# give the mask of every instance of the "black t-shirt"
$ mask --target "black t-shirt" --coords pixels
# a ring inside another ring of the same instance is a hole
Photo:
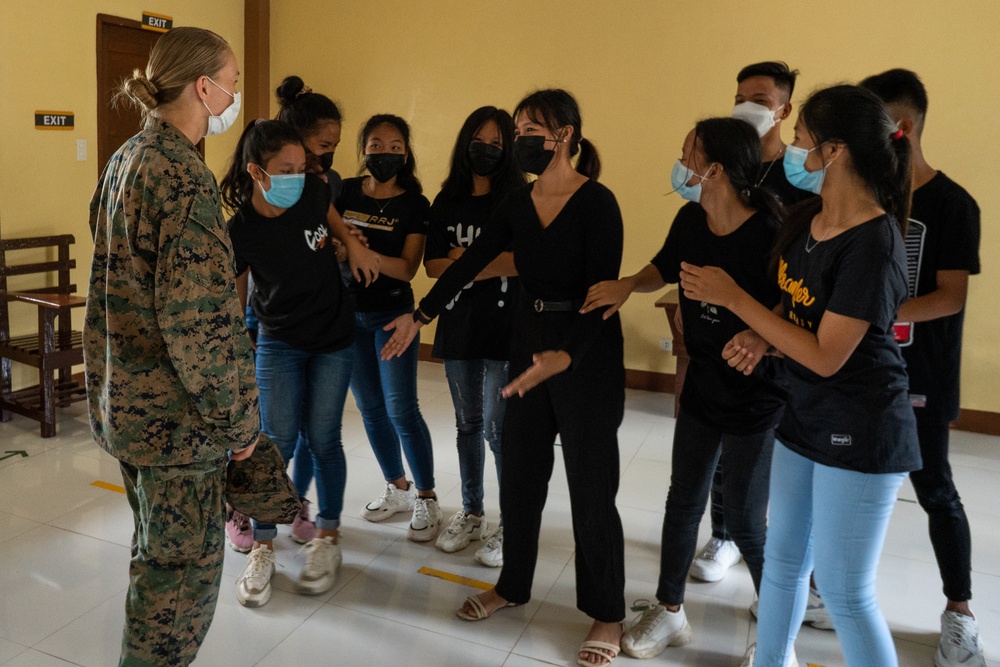
[[[543,228],[531,198],[533,183],[515,190],[498,205],[490,221],[476,241],[439,279],[420,305],[421,311],[432,317],[439,315],[451,299],[501,252],[512,250],[526,305],[537,301],[576,301],[581,305],[590,286],[601,281],[618,279],[623,243],[623,228],[621,214],[613,193],[599,182],[588,180],[573,194],[553,221]],[[558,340],[547,341],[548,349],[564,350],[570,355],[573,369],[578,366],[606,324],[601,311],[593,311],[584,315],[572,311],[572,320]],[[608,326],[619,326],[617,316],[607,320]]]
[[[346,222],[358,226],[365,235],[372,250],[388,257],[401,257],[407,236],[411,234],[426,234],[429,214],[429,202],[421,193],[407,192],[385,200],[375,200],[362,192],[363,177],[344,179],[341,195],[335,205]],[[352,278],[349,288],[355,299],[355,307],[360,312],[372,312],[396,310],[413,307],[414,298],[410,283],[381,274],[373,283],[366,287]]]
[[[228,223],[239,274],[249,267],[253,280],[253,289],[248,300],[258,317],[260,332],[307,352],[326,352],[341,349],[351,344],[354,337],[354,316],[340,276],[332,237],[327,221],[330,195],[327,184],[315,176],[308,174],[300,201],[276,218],[263,217],[255,210],[251,201],[246,202]]]
[[[486,359],[505,361],[509,356],[515,292],[518,287],[516,278],[499,277],[468,283],[444,308],[439,317],[434,340],[433,353],[436,358],[465,360]],[[450,249],[459,247],[468,248],[487,226],[498,199],[493,193],[480,196],[466,196],[456,199],[450,198],[441,193],[435,199],[430,209],[430,220],[425,251],[425,261],[446,258]]]
[[[760,171],[762,178],[761,185],[768,188],[778,196],[784,206],[789,207],[802,201],[817,196],[811,192],[797,188],[788,181],[784,170],[783,159],[779,158],[775,160],[761,164]]]
[[[914,415],[907,394],[907,379],[901,354],[893,336],[892,324],[906,296],[906,259],[904,243],[894,218],[884,214],[817,244],[807,230],[793,241],[779,259],[778,281],[787,320],[815,333],[826,311],[868,322],[869,327],[855,350],[837,372],[825,379],[790,358],[786,358],[788,401],[777,435],[790,449],[820,464],[867,473],[909,472],[921,467]],[[800,213],[811,218],[819,208],[811,206]]]
[[[972,275],[979,274],[980,211],[974,199],[960,186],[939,171],[930,181],[914,191],[906,243],[909,278],[909,296],[921,296],[937,290],[937,271],[954,270],[968,271]],[[964,307],[957,314],[914,324],[909,332],[905,326],[901,328],[900,344],[907,367],[911,399],[915,406],[949,421],[958,418],[962,334],[965,311]]]
[[[682,292],[679,299],[684,326],[685,342],[690,361],[680,399],[682,409],[700,419],[718,427],[722,432],[739,435],[761,432],[774,426],[784,400],[784,393],[768,380],[763,365],[749,376],[733,370],[722,357],[722,350],[735,334],[749,328],[736,315],[724,308],[689,299]],[[678,283],[681,261],[696,265],[720,267],[757,301],[771,308],[780,301],[780,293],[768,266],[777,226],[776,221],[765,213],[756,213],[730,234],[718,237],[709,228],[705,212],[699,205],[689,204],[681,208],[674,220],[663,247],[651,262],[666,283]]]

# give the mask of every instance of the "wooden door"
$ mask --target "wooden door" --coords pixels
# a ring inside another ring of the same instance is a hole
[[[140,21],[100,14],[97,20],[98,154],[98,170],[102,171],[110,157],[125,141],[137,133],[141,127],[141,113],[129,104],[119,103],[116,108],[112,106],[112,99],[123,80],[131,75],[134,69],[145,69],[151,49],[162,33],[141,28]]]

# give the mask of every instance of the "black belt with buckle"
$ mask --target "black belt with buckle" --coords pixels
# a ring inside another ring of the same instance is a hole
[[[578,310],[583,304],[583,300],[547,301],[540,299],[536,299],[532,302],[532,308],[536,313],[549,312],[565,312]]]

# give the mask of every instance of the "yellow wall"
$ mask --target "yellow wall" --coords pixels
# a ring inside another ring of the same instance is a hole
[[[935,0],[842,0],[832,3],[722,0],[682,3],[659,0],[508,0],[501,2],[378,0],[280,0],[272,3],[271,58],[272,89],[287,74],[300,74],[308,85],[340,102],[346,117],[344,138],[334,164],[343,175],[353,175],[357,167],[354,138],[361,123],[374,112],[404,115],[413,126],[419,174],[431,199],[438,190],[458,128],[469,112],[485,103],[511,108],[528,90],[561,85],[576,94],[583,111],[583,134],[598,145],[605,167],[602,179],[617,195],[626,224],[623,272],[639,270],[659,248],[680,202],[676,194],[666,198],[669,169],[695,119],[730,112],[737,71],[745,64],[767,59],[784,59],[802,72],[793,102],[799,103],[811,89],[902,66],[921,73],[932,101],[924,143],[930,161],[966,187],[980,203],[983,213],[982,274],[971,281],[963,369],[963,408],[1000,412],[996,380],[1000,372],[993,322],[1000,285],[1000,238],[993,223],[1000,211],[1000,192],[994,186],[1000,129],[994,106],[1000,79],[994,42],[1000,7],[995,0],[942,3]],[[663,314],[653,309],[654,295],[635,295],[623,309],[628,368],[672,372],[672,359],[657,346],[668,330]],[[417,295],[425,293],[431,282],[422,274],[415,282]]]
[[[88,205],[98,179],[97,149],[96,16],[100,13],[140,20],[144,10],[172,16],[175,26],[192,25],[212,29],[230,42],[241,64],[243,59],[243,0],[149,0],[0,0],[0,217],[0,236],[5,238],[70,233],[76,236],[73,254],[78,266],[72,279],[85,294],[93,248],[88,225]],[[206,156],[209,166],[219,176],[238,139],[238,129],[224,135],[206,139]],[[74,131],[40,131],[33,128],[33,113],[37,109],[75,112]],[[34,311],[19,305],[11,313],[15,330],[23,334],[33,331],[37,321]],[[88,152],[86,161],[76,160],[76,139],[86,139]],[[31,379],[21,366],[15,364],[18,385]],[[76,328],[82,324],[82,312],[74,313]]]

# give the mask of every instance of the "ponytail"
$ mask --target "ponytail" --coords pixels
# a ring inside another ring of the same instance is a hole
[[[583,137],[578,141],[579,152],[579,156],[576,168],[577,172],[593,180],[598,180],[601,170],[601,161],[596,148],[593,143]]]
[[[285,122],[258,119],[248,123],[241,135],[226,172],[220,183],[220,191],[224,206],[232,213],[236,213],[244,203],[250,200],[253,194],[254,182],[247,170],[247,166],[252,163],[264,168],[267,162],[287,145],[292,144],[301,145],[301,141],[295,129]]]
[[[896,158],[892,169],[886,174],[885,183],[886,193],[883,201],[880,197],[880,203],[887,212],[894,216],[904,240],[907,232],[910,211],[912,182],[911,169],[911,147],[908,139],[899,132],[899,136],[893,135],[890,139],[891,148]]]

